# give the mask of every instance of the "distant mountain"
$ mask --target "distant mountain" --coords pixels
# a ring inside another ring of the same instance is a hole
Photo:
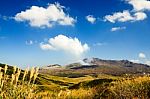
[[[134,63],[130,61],[126,60],[103,60],[98,58],[94,58],[90,59],[86,58],[87,59],[83,59],[84,62],[89,64],[103,66],[115,66],[128,67],[137,67],[135,66],[140,67],[138,66],[146,67],[150,67],[149,65],[138,63]]]
[[[62,68],[62,66],[58,64],[54,64],[52,65],[44,66],[40,68],[40,70],[43,69],[57,69]]]
[[[78,63],[78,66],[77,63],[71,64],[66,66],[67,70],[68,68],[72,70],[80,72],[79,71],[86,73],[92,73],[101,74],[99,73],[110,74],[117,75],[129,73],[132,74],[141,74],[150,73],[150,66],[145,64],[138,63],[134,63],[130,61],[126,60],[103,60],[98,58],[94,58],[90,59],[86,58],[87,59],[83,59],[83,61],[85,64],[89,64],[87,65],[83,65]]]
[[[104,60],[97,58],[93,58],[89,59],[87,58],[82,60],[84,61],[82,63],[78,62],[80,63],[75,63],[69,64],[65,66],[58,66],[56,69],[56,66],[50,65],[50,68],[48,65],[46,69],[50,70],[49,71],[49,73],[54,73],[52,74],[59,73],[72,73],[89,74],[108,74],[115,75],[132,74],[150,74],[150,66],[145,64],[138,63],[134,63],[130,61],[126,60]],[[44,72],[46,72],[45,70]],[[53,72],[54,71],[56,72]]]

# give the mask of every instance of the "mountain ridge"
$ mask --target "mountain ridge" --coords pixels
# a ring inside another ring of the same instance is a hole
[[[50,71],[48,72],[51,73],[55,74],[60,73],[71,73],[88,74],[108,74],[115,75],[132,74],[146,74],[144,73],[149,74],[150,72],[150,66],[145,64],[139,63],[134,63],[130,61],[126,60],[105,60],[97,58],[87,59],[86,57],[81,64],[81,62],[78,62],[70,64],[64,66],[60,66],[59,69],[54,68],[53,70],[52,68],[50,69],[44,70],[44,72]],[[41,72],[43,72],[42,70],[41,68]],[[56,72],[53,72],[54,71]]]

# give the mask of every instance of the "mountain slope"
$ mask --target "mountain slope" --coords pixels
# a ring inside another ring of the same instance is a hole
[[[127,60],[103,60],[98,58],[86,59],[88,58],[84,59],[83,60],[84,64],[79,63],[75,63],[69,64],[65,66],[63,67],[65,68],[60,68],[56,70],[55,68],[55,70],[51,69],[48,69],[40,72],[47,72],[55,75],[62,74],[64,75],[72,73],[70,74],[85,74],[83,75],[90,74],[105,74],[116,75],[133,74],[149,74],[150,72],[150,66],[145,64],[135,63],[131,62]],[[53,72],[54,71],[56,72]]]
[[[135,63],[131,62],[127,60],[104,60],[96,58],[92,58],[94,59],[84,59],[83,61],[88,64],[90,65],[83,65],[76,67],[71,68],[69,69],[81,70],[86,69],[88,71],[92,71],[94,73],[100,73],[113,74],[113,75],[128,73],[135,74],[150,73],[150,66],[145,64]]]

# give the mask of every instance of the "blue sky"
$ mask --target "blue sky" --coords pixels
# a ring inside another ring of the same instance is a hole
[[[126,59],[131,60],[135,62],[140,62],[150,64],[149,58],[150,54],[150,38],[149,40],[150,35],[149,31],[150,23],[150,1],[146,0],[93,0],[81,0],[80,2],[76,0],[12,0],[1,0],[0,5],[0,62],[18,66],[22,67],[29,66],[39,66],[57,63],[62,64],[67,64],[73,62],[75,62],[87,57],[96,57],[104,59]]]

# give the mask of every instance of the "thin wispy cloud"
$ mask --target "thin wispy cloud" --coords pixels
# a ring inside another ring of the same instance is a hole
[[[150,60],[148,60],[144,63],[150,66]]]
[[[33,41],[31,40],[27,41],[24,43],[27,45],[33,45]]]
[[[135,59],[137,60],[132,59],[134,60],[130,60],[131,62],[136,63],[140,63],[140,60]]]
[[[38,41],[36,40],[26,40],[25,43],[27,45],[33,45],[38,43]]]
[[[115,32],[116,31],[125,30],[127,28],[125,27],[114,27],[109,31]]]
[[[104,42],[99,42],[92,45],[95,46],[103,46],[108,44]]]

